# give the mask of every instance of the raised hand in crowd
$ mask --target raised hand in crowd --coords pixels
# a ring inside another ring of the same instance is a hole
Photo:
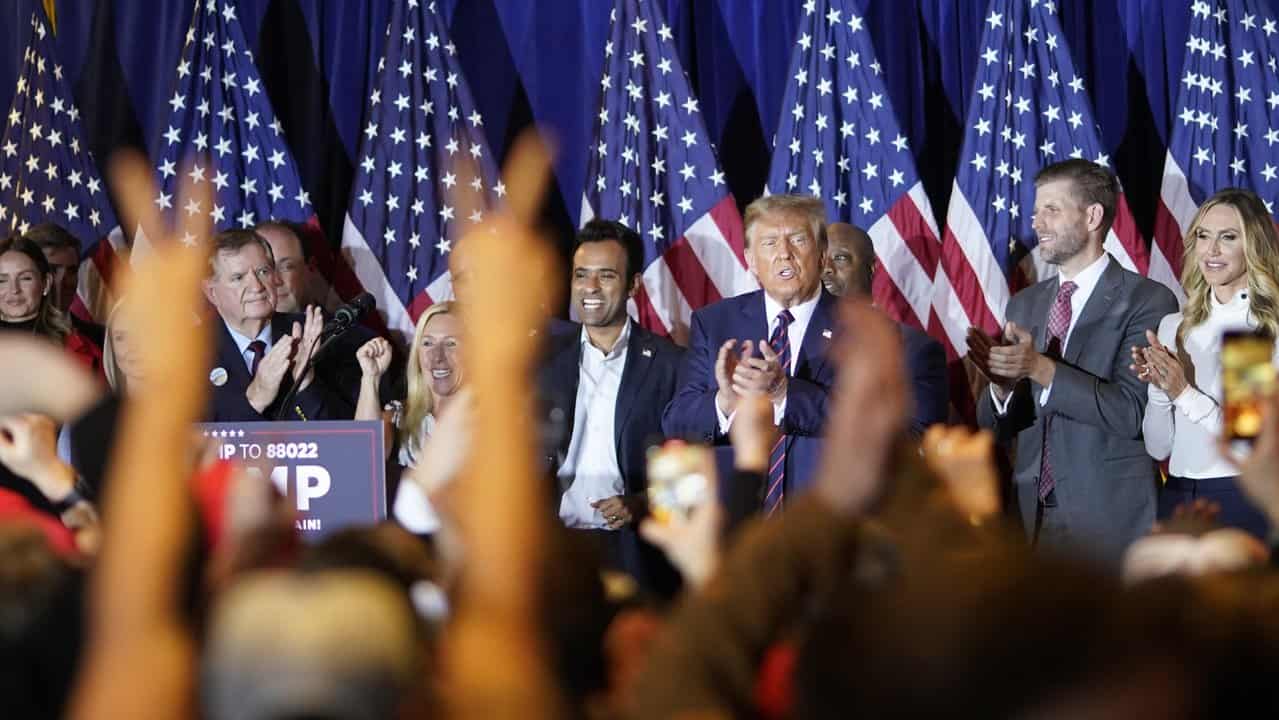
[[[96,510],[87,497],[83,497],[76,486],[76,471],[57,456],[57,426],[51,417],[35,414],[22,414],[0,418],[0,462],[12,472],[28,481],[59,510],[64,524],[74,532],[78,549],[86,556],[96,553],[100,537]]]
[[[446,700],[455,718],[531,718],[552,716],[558,704],[540,643],[536,597],[547,522],[534,427],[532,373],[541,345],[539,337],[502,328],[543,327],[544,301],[559,286],[553,250],[532,227],[549,179],[549,161],[538,138],[527,134],[513,145],[503,179],[509,191],[505,214],[490,213],[462,241],[476,267],[485,268],[470,280],[465,328],[468,333],[464,369],[476,389],[474,414],[475,436],[486,444],[471,455],[453,496],[456,501],[453,515],[466,552],[467,565],[457,598],[458,611],[446,642],[445,659],[451,683]]]
[[[1152,384],[1164,392],[1170,399],[1175,400],[1189,385],[1183,365],[1174,352],[1160,342],[1154,331],[1146,330],[1146,336],[1149,346],[1144,348],[1132,347],[1133,363],[1129,366],[1141,380]]]
[[[102,397],[105,386],[82,365],[62,349],[40,338],[18,333],[0,334],[0,415],[33,412],[47,415],[61,423],[80,416]]]
[[[1224,457],[1235,458],[1240,471],[1238,482],[1240,487],[1256,507],[1265,514],[1272,528],[1279,527],[1279,393],[1264,400],[1261,430],[1246,457],[1239,458],[1228,441],[1223,439],[1218,447]]]
[[[996,515],[1000,510],[999,477],[994,462],[994,435],[987,430],[973,431],[964,426],[950,426],[938,424],[928,428],[921,441],[921,449],[930,469],[941,481],[952,503],[962,516],[977,525]]]
[[[840,309],[844,331],[837,342],[835,354],[840,370],[826,427],[827,441],[816,488],[822,498],[839,512],[855,516],[865,513],[882,491],[887,468],[897,440],[908,426],[912,403],[909,384],[905,374],[900,335],[890,319],[863,300],[844,300]]]
[[[149,382],[124,408],[103,504],[105,518],[103,544],[92,587],[91,629],[70,716],[74,718],[154,717],[171,718],[192,717],[195,641],[183,617],[181,581],[191,539],[189,481],[192,465],[190,428],[205,407],[212,340],[207,333],[190,333],[191,319],[202,307],[201,290],[208,266],[207,254],[177,241],[184,233],[203,241],[211,235],[207,214],[177,214],[184,226],[166,234],[152,202],[154,191],[151,166],[138,155],[130,155],[114,163],[111,174],[126,227],[145,226],[156,240],[155,251],[135,265],[126,291],[149,311],[137,317],[137,332],[148,338],[182,338],[182,342],[141,344],[138,351]],[[183,186],[182,201],[211,203],[209,184]]]

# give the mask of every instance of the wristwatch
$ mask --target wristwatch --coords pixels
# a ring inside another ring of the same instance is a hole
[[[61,515],[82,502],[90,502],[94,493],[82,476],[77,474],[72,488],[69,493],[60,500],[53,503],[53,509],[59,515]]]

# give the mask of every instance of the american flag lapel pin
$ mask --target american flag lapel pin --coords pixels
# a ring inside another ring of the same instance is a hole
[[[823,338],[827,339],[831,339],[833,335],[832,330],[828,329],[823,329],[822,334]]]

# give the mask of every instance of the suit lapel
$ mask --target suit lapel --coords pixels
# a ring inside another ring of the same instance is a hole
[[[835,330],[834,317],[835,297],[822,289],[813,314],[806,329],[794,375],[815,378],[819,376],[825,365],[829,356],[829,348],[833,340]]]
[[[622,455],[621,450],[624,427],[634,406],[637,395],[644,386],[646,377],[651,367],[655,350],[653,346],[652,335],[632,322],[626,357],[615,407],[614,429],[615,441],[619,459]]]
[[[1040,352],[1047,352],[1047,331],[1048,315],[1060,281],[1056,278],[1031,287],[1038,291],[1033,297],[1027,321],[1035,324],[1025,329],[1031,333],[1035,347]],[[1010,321],[1017,322],[1012,318],[1005,318]]]
[[[1105,317],[1113,306],[1123,279],[1122,267],[1112,258],[1094,290],[1085,305],[1071,332],[1063,357],[1066,362],[1078,365],[1079,358],[1097,326]]]
[[[227,328],[226,324],[219,315],[213,314],[211,322],[216,323],[216,332],[218,336],[217,366],[226,371],[232,382],[228,382],[232,387],[247,388],[252,379],[249,374],[248,369],[235,341]],[[210,382],[212,382],[213,374],[210,375]]]

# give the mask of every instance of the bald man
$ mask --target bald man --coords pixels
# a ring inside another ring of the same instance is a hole
[[[903,347],[908,362],[916,407],[912,419],[912,432],[920,436],[929,425],[946,422],[948,415],[948,389],[945,354],[941,344],[923,332],[910,326],[899,324],[902,333]],[[866,232],[848,223],[833,223],[827,226],[827,246],[822,269],[822,282],[829,293],[838,296],[867,296],[871,294],[876,259],[872,240]]]

